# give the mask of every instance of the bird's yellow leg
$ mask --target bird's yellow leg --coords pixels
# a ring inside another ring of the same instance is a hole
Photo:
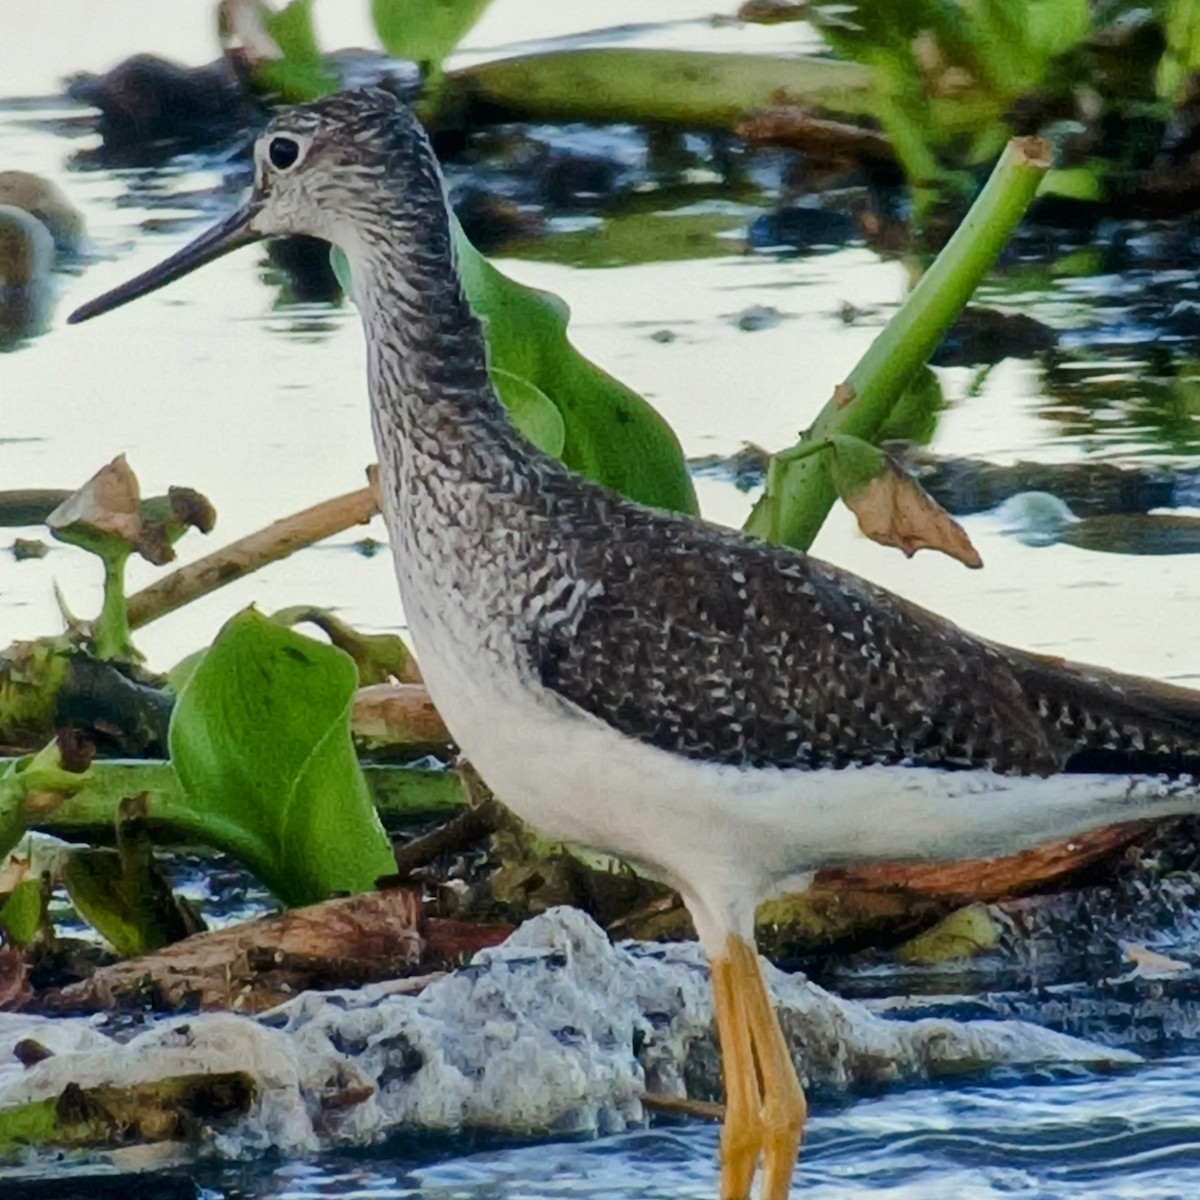
[[[746,1020],[761,1087],[760,1133],[763,1162],[762,1200],[786,1200],[798,1154],[807,1112],[807,1104],[763,976],[755,946],[731,934],[728,941],[734,983]]]
[[[731,955],[709,959],[725,1091],[725,1115],[721,1135],[721,1200],[747,1200],[763,1142],[762,1103],[752,1046],[744,993],[737,984],[735,958]]]

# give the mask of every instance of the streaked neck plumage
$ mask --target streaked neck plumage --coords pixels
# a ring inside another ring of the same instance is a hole
[[[463,434],[493,433],[509,423],[488,378],[486,348],[482,327],[467,303],[456,268],[448,214],[439,192],[435,204],[419,200],[420,212],[393,213],[386,227],[374,223],[356,228],[343,244],[351,264],[354,298],[362,317],[368,352],[368,370],[381,450],[397,438],[423,439],[428,435],[454,443]]]

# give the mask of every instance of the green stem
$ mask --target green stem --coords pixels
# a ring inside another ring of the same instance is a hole
[[[111,557],[102,554],[105,573],[102,611],[93,625],[93,649],[96,657],[103,661],[140,661],[140,656],[132,644],[125,587],[125,569],[130,551],[125,551]]]
[[[828,439],[817,442],[804,442],[770,455],[767,464],[764,499],[767,505],[767,519],[769,531],[765,540],[780,542],[780,506],[779,501],[783,480],[788,467],[792,464],[832,448],[832,444]]]
[[[794,453],[838,433],[872,441],[895,405],[1000,254],[1033,199],[1050,163],[1049,148],[1037,138],[1012,139],[961,225],[907,299],[812,424],[799,445],[784,453],[790,458],[768,483],[768,487],[744,526],[751,535],[808,550],[836,497],[827,459]]]
[[[111,844],[114,837],[118,806],[123,798],[147,793],[148,821],[154,842],[161,844],[195,844],[215,841],[234,846],[243,834],[233,828],[216,827],[212,815],[200,812],[189,802],[171,764],[165,761],[99,760],[92,763],[79,786],[73,784],[71,793],[62,793],[53,804],[44,795],[36,805],[18,810],[27,790],[38,791],[19,776],[0,780],[0,815],[9,803],[14,819],[26,826],[66,839]],[[412,767],[364,766],[364,774],[374,802],[386,826],[405,824],[417,816],[435,815],[460,808],[467,801],[461,781],[454,772]],[[12,760],[0,758],[0,778]]]

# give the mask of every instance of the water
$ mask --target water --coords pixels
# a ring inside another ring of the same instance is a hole
[[[258,249],[223,261],[168,290],[78,330],[60,327],[0,359],[0,488],[73,486],[124,450],[150,495],[182,483],[204,490],[221,514],[213,541],[228,541],[291,511],[357,486],[373,453],[365,410],[361,338],[352,310],[283,302],[283,282]],[[590,214],[559,214],[547,238],[504,269],[570,300],[576,344],[660,406],[692,455],[731,454],[746,440],[772,447],[791,442],[863,351],[907,288],[905,267],[852,240],[813,254],[745,249],[744,231],[773,204],[780,165],[766,155],[735,188],[705,163],[707,143],[690,139],[695,166],[637,249],[590,257],[588,235],[617,227]],[[818,1105],[797,1180],[809,1197],[1182,1197],[1200,1187],[1200,1100],[1194,1027],[1177,1039],[1165,1034],[1193,986],[1186,975],[1124,1035],[1102,1019],[1087,1028],[1168,1056],[1121,1075],[995,1079]],[[1196,465],[1200,439],[1193,227],[1103,229],[1068,256],[1030,236],[986,287],[985,299],[1033,314],[1059,332],[1059,351],[1049,360],[1009,359],[985,374],[966,366],[938,371],[948,404],[932,449],[942,454],[1069,463],[1096,460]],[[1017,542],[991,513],[964,521],[988,567],[979,574],[927,553],[910,562],[859,537],[848,514],[836,511],[820,536],[816,551],[998,640],[1186,683],[1200,683],[1199,577],[1194,556],[1143,559]],[[205,1200],[438,1197],[712,1196],[716,1132],[709,1126],[665,1123],[643,1133],[588,1143],[407,1142],[301,1163],[218,1166],[160,1178],[147,1188]],[[56,132],[74,106],[52,100],[0,110],[0,166],[36,170],[59,182],[87,215],[94,262],[59,279],[59,314],[166,255],[229,205],[233,161],[185,158],[160,171],[72,171],[70,158],[95,140]],[[49,95],[59,76],[146,49],[198,63],[208,54],[211,5],[126,3],[119,21],[80,0],[6,12],[0,78],[8,95]],[[365,629],[401,626],[388,557],[363,558],[353,548],[366,529],[332,539],[152,626],[138,637],[153,666],[166,667],[208,640],[225,617],[252,601],[267,611],[299,602],[331,606]],[[96,610],[100,582],[85,555],[56,546],[42,561],[0,561],[0,644],[56,629],[55,582],[79,614]],[[467,56],[644,18],[640,3],[551,7],[521,0],[499,0],[470,39]],[[709,25],[704,0],[673,0],[655,7],[656,23],[588,40],[731,47],[812,45],[804,26],[743,30]],[[628,170],[645,170],[646,143],[635,131],[538,130],[556,144],[613,154]],[[1089,1000],[1050,996],[1043,984],[1088,978],[1067,972],[995,1001],[1003,1011],[1082,1022]],[[751,502],[725,479],[705,477],[698,484],[705,515],[737,525]],[[335,5],[317,7],[327,46],[368,41],[363,11]],[[39,1199],[104,1193],[98,1181],[37,1186]],[[1196,955],[1200,936],[1182,922],[1170,953]],[[780,314],[748,333],[738,318],[755,305]],[[194,534],[178,547],[184,562],[210,548]],[[875,991],[915,985],[885,972]],[[666,251],[694,231],[691,257]],[[135,587],[158,574],[135,563]]]
[[[810,1200],[836,1200],[867,1195],[888,1200],[998,1200],[1003,1197],[1050,1200],[1183,1200],[1200,1187],[1200,1130],[1194,1060],[1172,1060],[1131,1075],[928,1090],[859,1101],[839,1111],[817,1114],[810,1122],[793,1192]],[[645,1200],[712,1200],[717,1134],[712,1126],[665,1124],[649,1131],[590,1141],[516,1145],[485,1138],[389,1145],[355,1155],[333,1155],[314,1162],[209,1169],[157,1183],[162,1200],[509,1200],[617,1200],[636,1195]],[[39,1200],[104,1199],[97,1179],[39,1191]]]

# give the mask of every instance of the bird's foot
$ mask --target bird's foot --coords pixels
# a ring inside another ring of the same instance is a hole
[[[726,954],[711,961],[715,1005],[726,1089],[726,1114],[721,1140],[721,1200],[747,1200],[760,1157],[763,1165],[763,1200],[786,1200],[800,1144],[807,1107],[762,974],[754,947],[732,933],[727,940]]]

